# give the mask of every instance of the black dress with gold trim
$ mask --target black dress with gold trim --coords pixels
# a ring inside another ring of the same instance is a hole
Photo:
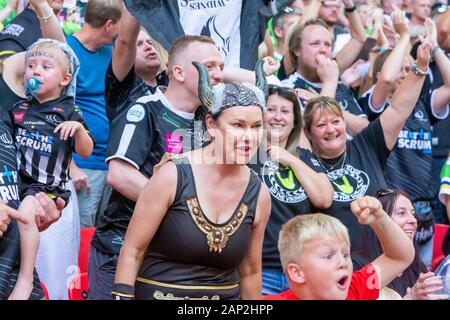
[[[191,166],[185,158],[180,161],[174,161],[177,168],[177,190],[173,205],[169,209],[152,240],[139,272],[135,286],[135,293],[136,299],[160,299],[164,300],[205,299],[239,299],[240,292],[238,267],[247,253],[250,244],[251,232],[261,186],[261,180],[251,171],[250,179],[244,194],[230,219],[222,224],[216,224],[210,221],[202,211],[197,196],[195,182]]]

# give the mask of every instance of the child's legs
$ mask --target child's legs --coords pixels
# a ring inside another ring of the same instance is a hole
[[[37,252],[39,245],[39,232],[35,220],[35,207],[33,203],[35,200],[34,196],[29,195],[24,198],[19,207],[18,211],[27,218],[29,222],[28,224],[18,223],[20,235],[21,251],[20,269],[18,282],[25,280],[28,282],[32,283],[33,279],[33,273]]]

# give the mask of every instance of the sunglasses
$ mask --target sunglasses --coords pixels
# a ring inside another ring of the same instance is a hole
[[[280,14],[281,12],[289,14],[294,12],[294,10],[292,8],[288,7],[284,7],[279,10]]]
[[[280,90],[286,91],[293,94],[296,94],[295,90],[291,88],[277,85],[273,84],[268,84],[269,94],[272,94]]]
[[[376,196],[377,198],[382,197],[393,194],[396,192],[392,189],[388,188],[382,188],[380,189],[376,192]]]

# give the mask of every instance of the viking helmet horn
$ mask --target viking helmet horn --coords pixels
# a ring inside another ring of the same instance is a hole
[[[259,60],[258,60],[255,66],[256,87],[260,89],[264,94],[266,101],[267,101],[269,94],[268,85],[264,71],[263,67],[265,62],[265,61],[261,59]]]
[[[205,66],[198,62],[193,61],[192,63],[195,67],[199,73],[198,92],[200,100],[203,106],[205,106],[208,110],[214,105],[215,99],[214,89],[209,80],[209,75],[207,70]]]

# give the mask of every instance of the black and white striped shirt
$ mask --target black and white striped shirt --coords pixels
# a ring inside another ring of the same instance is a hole
[[[13,127],[7,112],[0,107],[0,199],[8,201],[8,205],[16,210],[19,206],[20,202],[19,178],[17,168],[16,154],[13,137]],[[12,291],[16,282],[20,266],[20,243],[18,226],[16,221],[13,218],[7,230],[0,238],[0,300],[6,300]],[[44,296],[39,284],[39,279],[35,270],[33,276],[33,290],[30,297],[31,300],[41,299]]]
[[[16,151],[14,144],[12,127],[9,121],[7,113],[1,110],[0,111],[3,118],[0,121],[0,199],[8,201],[8,205],[13,208],[18,209],[20,202],[20,197],[18,185],[19,184],[19,180],[17,168]]]
[[[61,123],[67,121],[80,121],[87,130],[84,119],[79,108],[74,105],[73,98],[65,96],[57,99],[40,104],[35,98],[31,101],[22,101],[14,105],[11,113],[15,128],[14,132],[17,151],[17,157],[19,164],[19,171],[39,183],[49,186],[58,186],[64,188],[66,183],[69,179],[69,167],[75,142],[73,137],[69,138],[65,141],[59,138],[61,132],[55,133],[52,131]]]

